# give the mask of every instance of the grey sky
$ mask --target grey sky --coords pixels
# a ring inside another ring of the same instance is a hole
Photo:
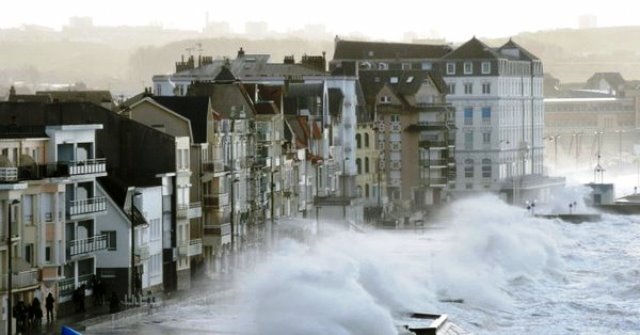
[[[182,0],[177,2],[116,0],[104,1],[70,0],[46,1],[23,0],[11,2],[0,11],[0,28],[16,27],[22,24],[35,24],[49,26],[58,29],[67,23],[69,16],[92,16],[96,25],[144,25],[157,22],[168,28],[202,30],[207,12],[211,21],[228,21],[235,32],[243,32],[244,21],[268,21],[270,29],[281,32],[302,27],[306,24],[325,24],[328,32],[346,35],[357,31],[378,39],[400,40],[407,31],[442,37],[452,41],[466,40],[474,35],[481,37],[493,37],[513,35],[519,32],[559,28],[577,28],[577,17],[587,14],[597,15],[599,26],[634,25],[638,22],[634,12],[634,2],[618,0],[603,1],[585,0],[579,2],[554,0],[523,1],[507,0],[451,0],[447,1],[405,0],[370,2],[335,0],[326,0],[322,2],[273,0],[269,1],[228,1]]]

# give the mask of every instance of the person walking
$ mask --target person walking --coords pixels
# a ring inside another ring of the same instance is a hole
[[[53,320],[53,308],[55,300],[53,297],[51,291],[46,298],[45,300],[45,304],[47,316],[47,322],[52,322]]]

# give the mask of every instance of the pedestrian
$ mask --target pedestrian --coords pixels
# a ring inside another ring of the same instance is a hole
[[[118,312],[119,310],[119,305],[120,303],[117,295],[113,290],[111,295],[109,304],[110,308],[110,312],[113,313]]]
[[[79,306],[80,312],[85,312],[85,295],[86,285],[84,284],[83,283],[79,289],[80,289],[79,297],[80,295]]]
[[[43,312],[42,314],[41,304],[40,300],[36,297],[32,300],[31,309],[31,323],[33,327],[35,327],[41,325],[42,317]]]
[[[45,304],[47,315],[47,322],[52,322],[53,320],[53,307],[55,300],[53,297],[51,292],[49,292],[49,293],[45,300]]]
[[[23,332],[26,330],[27,312],[26,307],[23,301],[19,301],[13,308],[12,312],[13,316],[16,320],[16,331],[19,332]]]

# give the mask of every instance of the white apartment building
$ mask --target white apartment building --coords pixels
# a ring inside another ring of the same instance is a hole
[[[537,187],[537,179],[543,179],[543,73],[542,62],[535,56],[511,40],[499,48],[491,48],[475,37],[441,58],[441,72],[448,87],[447,99],[456,109],[457,144],[456,153],[457,173],[455,193],[486,191],[498,192],[505,198],[517,203],[524,200],[522,193]]]

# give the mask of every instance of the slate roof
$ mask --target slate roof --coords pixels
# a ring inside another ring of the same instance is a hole
[[[529,61],[539,60],[539,58],[515,42],[511,39],[509,39],[509,41],[499,48],[499,52],[500,51],[507,49],[515,49],[519,50],[519,55],[518,59],[520,60],[524,60]]]
[[[324,84],[320,83],[291,83],[288,87],[286,97],[322,97],[324,94]]]
[[[498,52],[481,41],[474,37],[472,39],[466,42],[458,47],[454,50],[442,57],[442,58],[446,60],[451,59],[490,59],[507,58],[506,56],[502,55]]]
[[[207,143],[207,132],[206,130],[209,107],[209,97],[201,96],[187,96],[183,97],[171,96],[155,96],[151,98],[161,105],[174,112],[190,120],[194,143]]]
[[[335,45],[334,60],[351,59],[434,59],[441,58],[452,50],[451,46],[445,45],[436,45],[403,43],[377,42],[337,40]]]
[[[104,90],[87,90],[85,91],[40,91],[36,92],[36,95],[41,95],[50,96],[53,100],[57,100],[60,102],[73,102],[71,101],[80,102],[90,102],[98,104],[108,103],[112,103],[113,99],[110,91]]]
[[[587,89],[599,89],[599,82],[604,79],[613,89],[617,90],[623,87],[626,82],[619,72],[597,72],[591,77],[587,80],[585,87]]]
[[[22,95],[18,94],[19,95],[10,95],[8,101],[11,102],[19,102],[23,103],[26,102],[32,103],[30,102],[37,103],[49,103],[53,101],[51,97],[48,95],[38,95],[26,94]]]
[[[302,64],[294,64],[268,63],[270,55],[248,54],[247,55],[231,60],[225,66],[225,61],[221,60],[214,61],[210,64],[193,69],[180,72],[171,76],[180,77],[193,77],[204,80],[212,80],[212,78],[221,81],[230,81],[252,77],[276,77],[299,76],[325,76],[327,73]],[[226,67],[228,71],[222,69]]]

